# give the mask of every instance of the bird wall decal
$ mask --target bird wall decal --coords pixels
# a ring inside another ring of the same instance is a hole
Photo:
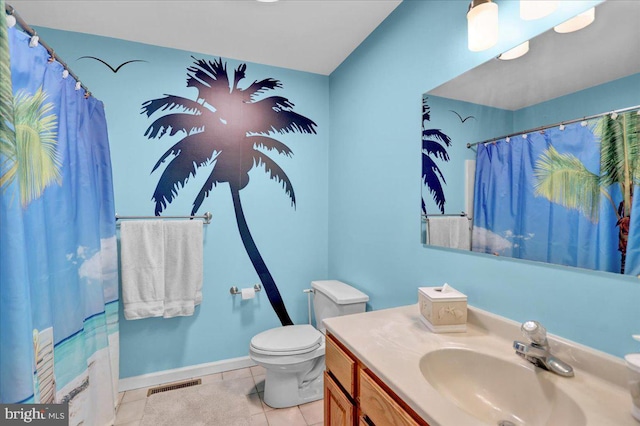
[[[115,68],[105,61],[99,58],[92,56],[83,56],[79,58],[78,59],[78,60],[83,59],[93,59],[98,61],[102,63],[108,67],[113,73],[117,73],[124,65],[135,62],[146,62],[148,61],[140,60],[130,60],[125,62],[121,64]]]
[[[448,111],[450,111],[457,115],[463,124],[464,122],[470,118],[477,119],[473,116],[467,116],[467,117],[463,119],[460,114],[455,111],[451,110]]]

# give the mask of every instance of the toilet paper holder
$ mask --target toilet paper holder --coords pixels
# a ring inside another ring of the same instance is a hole
[[[239,294],[241,294],[241,289],[240,289],[236,286],[232,286],[230,289],[230,294],[234,295]],[[261,291],[262,288],[260,284],[255,284],[253,287],[254,291],[259,292],[257,291]]]

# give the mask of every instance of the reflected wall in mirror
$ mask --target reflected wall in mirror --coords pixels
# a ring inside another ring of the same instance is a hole
[[[422,192],[423,233],[426,244],[466,249],[498,255],[640,276],[640,197],[633,197],[640,189],[640,116],[635,108],[640,104],[640,56],[637,52],[640,39],[640,1],[606,1],[597,6],[595,23],[577,32],[561,34],[551,30],[531,40],[529,53],[510,61],[494,59],[423,95]],[[473,226],[471,244],[459,245],[460,239],[465,240],[460,212],[465,212]],[[611,111],[629,110],[615,114]]]

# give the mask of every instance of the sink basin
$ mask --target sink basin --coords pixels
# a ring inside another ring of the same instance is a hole
[[[463,410],[485,424],[505,426],[544,425],[568,425],[577,426],[586,424],[585,415],[578,405],[565,393],[557,387],[549,375],[554,374],[531,366],[520,365],[517,358],[512,362],[471,350],[455,348],[448,348],[429,352],[420,359],[420,370],[425,378],[440,394],[454,403]],[[572,380],[569,378],[552,378],[556,380]]]

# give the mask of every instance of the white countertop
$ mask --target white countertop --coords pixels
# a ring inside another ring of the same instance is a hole
[[[469,306],[467,331],[463,333],[433,333],[421,322],[418,304],[326,319],[324,323],[328,331],[336,337],[376,375],[381,379],[420,416],[432,426],[450,426],[481,425],[478,420],[441,395],[423,376],[419,366],[421,357],[427,353],[442,348],[459,348],[470,349],[532,369],[536,368],[529,362],[517,356],[512,348],[513,340],[523,340],[519,330],[519,323]],[[630,414],[631,398],[627,386],[626,368],[623,360],[618,358],[554,336],[549,335],[552,353],[571,365],[575,372],[575,377],[565,378],[546,371],[540,372],[575,401],[584,412],[587,426],[639,426]]]

